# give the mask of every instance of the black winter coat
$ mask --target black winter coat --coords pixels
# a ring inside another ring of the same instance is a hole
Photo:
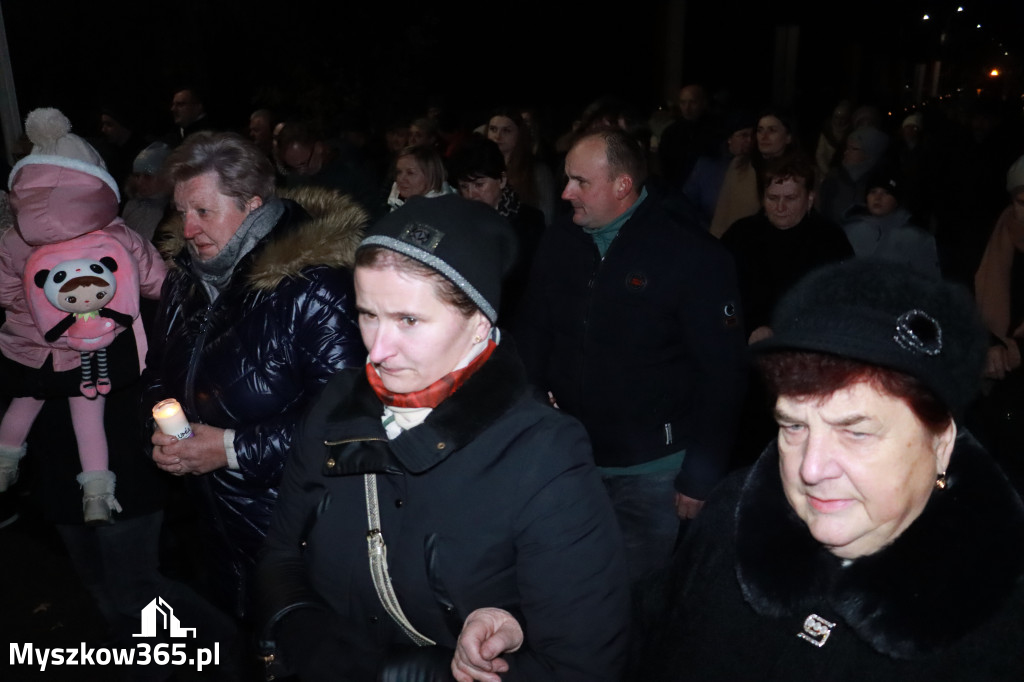
[[[412,645],[380,604],[368,568],[364,473],[376,472],[382,530],[391,576],[402,609],[416,629],[443,647],[452,650],[465,618],[478,607],[499,607],[514,614],[523,626],[526,641],[520,650],[506,657],[511,666],[503,681],[573,680],[594,682],[617,680],[624,662],[629,605],[622,543],[610,504],[591,459],[585,433],[576,421],[533,399],[514,349],[507,338],[465,384],[433,410],[424,423],[388,441],[381,422],[383,408],[361,369],[346,370],[332,380],[304,422],[281,488],[281,495],[258,574],[260,595],[265,598],[268,618],[292,610],[273,631],[284,660],[297,667],[303,680],[375,680],[389,650]],[[450,663],[451,650],[439,657]]]
[[[818,267],[853,257],[854,252],[842,229],[813,210],[799,224],[784,230],[773,227],[763,210],[756,214],[736,221],[722,236],[721,241],[732,253],[735,259],[748,335],[758,327],[769,325],[774,308],[783,295],[806,274]]]
[[[244,612],[246,583],[269,524],[271,512],[295,428],[304,410],[332,374],[346,367],[361,365],[366,357],[355,315],[351,263],[366,214],[340,195],[321,193],[315,221],[298,204],[285,199],[286,210],[274,229],[236,267],[232,279],[213,304],[191,269],[187,250],[180,251],[166,281],[149,356],[147,408],[162,398],[177,397],[190,421],[233,430],[239,470],[224,468],[187,480],[200,506],[201,523],[210,537],[211,565],[220,595],[234,595],[229,604],[238,615]],[[306,206],[314,200],[304,194]]]
[[[1024,508],[1002,473],[971,435],[961,432],[948,467],[946,490],[935,490],[922,513],[890,546],[846,565],[816,542],[786,501],[780,480],[777,448],[772,444],[750,471],[733,475],[710,498],[677,557],[674,588],[669,597],[672,611],[660,642],[645,659],[652,667],[641,679],[655,681],[714,680],[957,681],[1018,681],[1024,678]]]
[[[708,233],[676,222],[653,195],[644,200],[620,230],[603,259],[591,237],[567,218],[554,224],[546,232],[537,253],[518,332],[522,355],[532,380],[544,391],[552,391],[561,408],[581,420],[589,433],[598,466],[623,467],[650,461],[687,449],[676,488],[690,496],[703,500],[724,473],[730,456],[746,379],[746,339],[743,333],[734,264],[728,252]]]

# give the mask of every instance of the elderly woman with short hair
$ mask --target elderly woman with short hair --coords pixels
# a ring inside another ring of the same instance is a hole
[[[177,398],[190,422],[194,436],[181,441],[157,431],[152,436],[154,462],[167,472],[188,477],[188,487],[197,502],[201,529],[207,537],[207,554],[222,606],[240,617],[246,610],[248,576],[264,538],[298,417],[329,377],[343,368],[360,364],[364,353],[355,316],[351,264],[367,214],[349,199],[329,191],[306,188],[294,201],[276,197],[272,162],[252,143],[236,134],[196,133],[170,155],[166,167],[183,227],[164,289],[149,356],[148,407],[164,398]]]
[[[979,383],[984,339],[970,296],[948,284],[885,263],[859,260],[823,269],[808,277],[778,305],[772,338],[754,346],[766,382],[774,394],[778,436],[752,468],[728,479],[710,499],[679,554],[669,617],[644,680],[1024,680],[1024,505],[1001,471],[956,420],[971,400]]]

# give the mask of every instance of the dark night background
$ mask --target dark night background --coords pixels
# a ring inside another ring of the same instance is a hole
[[[21,119],[36,106],[61,107],[82,136],[99,136],[99,110],[110,105],[134,114],[140,131],[161,136],[171,128],[169,107],[173,93],[186,84],[203,89],[212,119],[224,127],[243,129],[252,110],[265,106],[296,115],[317,115],[338,125],[349,115],[376,129],[394,117],[423,115],[429,97],[440,96],[468,127],[483,123],[485,112],[500,104],[533,105],[546,115],[554,132],[561,132],[586,104],[603,95],[618,95],[646,115],[676,93],[681,84],[698,81],[755,109],[779,96],[776,37],[782,26],[799,35],[790,95],[781,103],[797,110],[805,131],[814,131],[840,98],[879,105],[899,123],[904,108],[922,104],[914,79],[942,64],[938,92],[966,102],[979,93],[993,96],[1022,121],[1024,82],[1024,0],[963,0],[964,13],[952,2],[862,0],[855,2],[688,0],[680,23],[680,4],[664,0],[631,0],[609,4],[528,0],[480,0],[476,3],[385,0],[175,0],[49,0],[0,0]],[[75,575],[54,529],[34,509],[0,535],[6,582],[0,598],[6,641],[33,641],[37,647],[70,646],[102,635],[102,623],[93,603]],[[993,189],[998,211],[1006,204],[1001,182],[1007,165],[989,166],[956,167],[955,187],[970,200],[973,186]],[[81,666],[37,674],[0,672],[0,679],[95,681],[94,670]],[[179,546],[169,571],[189,574],[191,556]],[[1017,422],[1004,420],[1006,430],[1017,443]],[[975,222],[988,230],[993,221],[977,213]],[[1017,482],[1024,478],[1018,462],[1011,471]],[[994,170],[994,182],[975,169]],[[26,513],[38,501],[23,500]]]
[[[1024,1],[966,0],[961,14],[951,2],[741,2],[737,0],[689,0],[681,29],[670,1],[634,0],[600,9],[597,3],[510,1],[427,3],[389,1],[219,0],[68,2],[2,1],[21,115],[40,105],[64,108],[81,134],[97,134],[99,108],[112,104],[134,112],[142,130],[158,134],[170,127],[168,108],[172,93],[184,84],[196,84],[205,92],[208,112],[224,127],[242,127],[253,109],[262,106],[334,120],[357,111],[372,124],[397,115],[422,114],[429,96],[442,96],[449,111],[469,112],[467,124],[479,124],[479,114],[503,103],[533,104],[559,128],[589,102],[601,95],[617,94],[646,114],[683,82],[699,81],[757,107],[773,100],[776,26],[800,27],[793,96],[793,108],[816,124],[840,98],[877,103],[889,110],[911,104],[914,66],[942,59],[943,91],[986,89],[1003,98],[1020,96]],[[673,44],[681,51],[682,72],[666,74],[667,57]],[[998,62],[1004,73],[998,80],[983,75]],[[926,10],[933,20],[920,21]]]

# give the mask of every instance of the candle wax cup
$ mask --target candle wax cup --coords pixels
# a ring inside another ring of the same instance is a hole
[[[188,438],[193,435],[190,425],[179,404],[175,399],[169,399],[156,404],[153,409],[153,416],[161,431],[178,439]]]

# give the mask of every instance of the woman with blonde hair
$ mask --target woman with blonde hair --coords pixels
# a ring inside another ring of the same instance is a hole
[[[395,161],[394,180],[391,191],[387,199],[388,208],[393,211],[404,204],[410,198],[416,196],[434,197],[454,193],[454,189],[447,183],[444,163],[439,153],[432,147],[424,145],[408,146],[397,154]]]

